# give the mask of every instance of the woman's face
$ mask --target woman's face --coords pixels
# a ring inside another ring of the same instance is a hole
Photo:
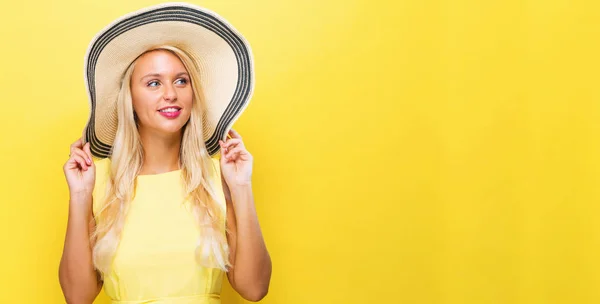
[[[133,71],[130,84],[134,111],[137,115],[140,132],[151,132],[161,134],[178,133],[189,119],[191,114],[193,94],[189,75],[183,64],[177,56],[168,51],[157,50],[146,53],[139,57]]]

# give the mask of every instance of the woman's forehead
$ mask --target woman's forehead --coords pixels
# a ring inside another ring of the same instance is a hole
[[[146,53],[139,57],[134,69],[134,74],[139,76],[140,74],[144,75],[148,73],[159,74],[164,75],[185,73],[186,71],[185,67],[179,58],[175,55],[168,51],[160,50],[154,50]]]

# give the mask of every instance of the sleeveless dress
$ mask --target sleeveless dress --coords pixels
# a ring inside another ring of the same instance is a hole
[[[216,268],[205,268],[196,263],[194,253],[200,232],[193,217],[187,201],[182,194],[181,169],[159,174],[138,176],[136,192],[124,225],[119,246],[109,273],[104,274],[104,289],[113,304],[162,303],[182,304],[186,303],[205,304],[221,304],[220,293],[225,272]],[[94,161],[96,168],[96,182],[93,194],[93,213],[97,215],[105,193],[105,188],[110,168],[110,158]],[[219,202],[225,212],[225,200],[221,182],[219,160],[212,158],[216,167],[214,179],[218,190]],[[225,229],[225,222],[220,225]]]

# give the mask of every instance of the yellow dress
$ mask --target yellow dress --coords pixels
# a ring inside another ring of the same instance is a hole
[[[156,303],[184,303],[221,304],[220,295],[224,272],[216,268],[207,268],[197,265],[194,254],[200,232],[182,193],[182,184],[180,180],[181,170],[158,174],[138,176],[136,192],[124,225],[120,243],[115,256],[110,273],[104,274],[104,290],[112,300],[111,304]],[[94,215],[99,210],[110,168],[110,158],[94,161],[96,168],[96,182],[93,194],[93,205]],[[218,159],[213,159],[217,169],[214,177],[217,186],[221,187],[220,169]],[[217,191],[223,209],[225,210],[223,191]]]

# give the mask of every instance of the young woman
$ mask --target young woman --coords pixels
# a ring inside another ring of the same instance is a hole
[[[254,78],[250,48],[240,34],[221,17],[205,9],[182,3],[169,3],[143,9],[117,19],[93,39],[86,55],[86,78],[91,108],[90,119],[81,138],[71,145],[70,158],[63,167],[70,193],[69,216],[64,249],[59,272],[60,283],[67,303],[92,303],[103,287],[113,303],[220,303],[221,284],[225,274],[233,288],[244,298],[256,302],[267,294],[271,273],[271,262],[260,228],[254,206],[251,180],[253,157],[247,150],[240,135],[230,127],[246,107],[252,93]]]

